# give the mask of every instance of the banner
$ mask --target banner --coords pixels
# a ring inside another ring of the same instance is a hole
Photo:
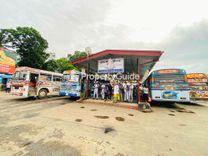
[[[17,55],[15,52],[11,51],[1,48],[0,49],[0,73],[13,74],[15,70],[16,61]]]
[[[108,59],[100,60],[98,62],[98,73],[120,73],[124,72],[124,59],[122,58],[117,58],[111,59],[112,58]]]

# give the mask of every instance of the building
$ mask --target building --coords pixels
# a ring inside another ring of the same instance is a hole
[[[87,74],[99,74],[97,75],[104,74],[108,74],[110,75],[118,73],[127,74],[138,74],[139,76],[138,80],[137,78],[137,83],[139,87],[142,79],[149,74],[149,73],[153,67],[159,59],[163,53],[163,51],[153,50],[105,50],[100,52],[92,54],[86,57],[81,58],[72,62],[73,65],[81,69],[85,69],[82,71],[86,71]],[[141,94],[139,88],[138,91],[137,101],[140,102],[141,100]],[[89,80],[87,85],[89,89],[89,84]]]
[[[0,88],[1,90],[5,88],[6,84],[7,83],[10,78],[11,80],[13,73],[14,75],[16,63],[17,59],[17,55],[18,56],[16,52],[3,48],[0,48]]]

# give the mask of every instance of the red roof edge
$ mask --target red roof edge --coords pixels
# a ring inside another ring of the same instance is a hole
[[[76,60],[72,62],[73,65],[86,61],[90,59],[91,59],[107,55],[111,54],[114,55],[126,55],[143,56],[156,56],[160,57],[164,52],[165,51],[153,50],[114,50],[106,49],[108,50],[104,50],[100,52],[92,54],[87,57],[83,57]]]

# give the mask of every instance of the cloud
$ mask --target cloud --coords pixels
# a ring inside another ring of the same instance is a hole
[[[208,59],[208,28],[207,30],[208,24],[208,20],[204,20],[202,21],[194,24],[188,27],[178,27],[173,30],[165,40],[155,46],[165,51],[165,53],[161,60],[157,65],[156,68],[161,68],[178,67],[182,68],[187,69],[188,72],[203,72],[207,73],[208,71],[208,65],[207,67]]]
[[[100,1],[96,0],[58,0],[50,1],[52,0],[16,0],[10,1],[4,0],[0,0],[1,4],[0,15],[0,26],[3,28],[22,26],[31,26],[37,29],[48,40],[49,44],[49,50],[56,52],[58,57],[62,56],[66,56],[67,52],[77,50],[77,49],[86,47],[91,40],[96,38],[89,38],[95,34],[99,34],[100,33],[95,31],[99,28],[101,23],[103,23],[107,14],[111,4],[108,0],[104,0]]]
[[[184,14],[182,19],[178,18],[179,11],[175,17],[175,9],[171,9],[173,10],[167,13],[172,17],[167,19],[164,13],[164,10],[158,9],[160,5],[155,8],[156,10],[150,14],[141,14],[149,6],[149,2],[140,6],[143,10],[136,11],[137,6],[132,3],[128,9],[127,1],[119,8],[119,2],[108,0],[24,0],[14,0],[10,1],[6,0],[0,0],[1,5],[0,14],[0,24],[1,28],[13,28],[19,26],[31,26],[38,30],[49,42],[49,51],[55,52],[57,57],[63,57],[76,50],[84,50],[85,47],[91,47],[94,53],[106,49],[146,49],[165,50],[160,62],[156,65],[155,69],[162,68],[182,68],[186,69],[190,72],[208,72],[208,65],[207,67],[208,57],[208,20],[204,19],[200,22],[195,23],[183,26],[178,26],[176,21],[182,22],[180,21],[195,19],[198,21],[207,13],[205,8],[202,8],[199,15],[197,10],[193,19],[188,13]],[[165,39],[154,42],[147,42],[149,37],[158,38],[155,36],[163,34],[162,36],[167,36]],[[163,33],[164,21],[168,25],[175,28],[167,35],[168,30],[164,30],[166,35]],[[184,11],[184,4],[179,7]],[[159,31],[155,31],[154,27],[157,27]],[[191,11],[193,6],[188,9]],[[165,3],[169,6],[169,2]],[[146,21],[146,25],[142,24]],[[159,13],[155,11],[160,10]],[[159,28],[161,24],[163,27]],[[159,20],[161,22],[155,22]]]

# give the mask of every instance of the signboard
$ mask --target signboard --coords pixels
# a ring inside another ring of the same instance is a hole
[[[124,59],[122,58],[117,58],[111,59],[112,58],[108,59],[100,60],[98,62],[98,73],[120,73],[124,72]]]
[[[162,70],[158,70],[158,74],[176,74],[180,72],[178,69],[166,69]]]
[[[1,48],[0,49],[0,73],[13,74],[15,70],[16,60],[17,54],[15,52],[11,51]]]

